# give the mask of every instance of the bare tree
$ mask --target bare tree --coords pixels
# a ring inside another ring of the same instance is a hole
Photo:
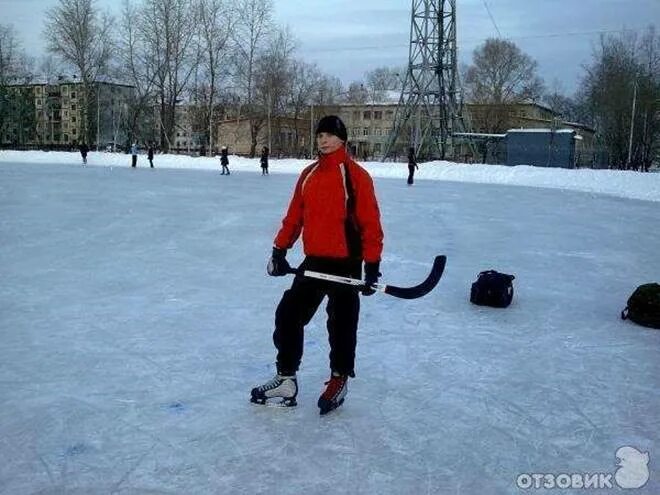
[[[588,110],[591,120],[609,153],[611,165],[618,168],[648,169],[653,160],[657,158],[658,143],[660,143],[660,65],[659,61],[660,41],[652,26],[640,41],[635,34],[630,32],[615,36],[603,36],[593,55],[593,62],[586,67],[579,94],[582,106]]]
[[[204,103],[205,110],[202,116],[204,123],[204,128],[210,153],[213,153],[213,125],[215,121],[215,108],[222,82],[226,82],[229,76],[230,49],[231,35],[236,18],[234,2],[228,0],[199,0],[198,9],[198,17],[200,21],[200,40],[201,44],[200,65],[202,69],[204,85],[195,87],[197,94]]]
[[[41,60],[38,67],[39,68],[39,72],[43,77],[45,83],[51,84],[57,80],[58,76],[63,73],[63,66],[61,62],[52,55],[45,55]]]
[[[405,69],[399,69],[392,67],[380,67],[366,72],[364,81],[354,81],[350,83],[348,89],[345,91],[343,100],[349,103],[362,104],[375,102],[383,99],[388,91],[400,91],[402,88],[401,73],[405,72]]]
[[[283,143],[279,143],[280,129],[280,117],[286,115],[289,109],[288,104],[290,100],[289,96],[292,77],[292,66],[293,62],[292,55],[295,48],[295,41],[289,29],[281,29],[271,33],[267,48],[259,57],[256,62],[255,83],[255,102],[258,108],[264,109],[256,114],[255,124],[261,119],[261,125],[267,124],[268,142],[272,144],[272,135],[276,137],[277,149],[284,149]],[[253,133],[252,137],[251,154],[256,153],[257,136]],[[257,117],[260,112],[262,118]]]
[[[176,126],[176,108],[182,101],[184,93],[194,72],[198,58],[195,42],[197,18],[195,12],[193,0],[144,0],[139,12],[139,29],[143,36],[149,63],[155,75],[154,84],[159,107],[157,117],[160,130],[160,143],[166,150],[170,148],[173,140]]]
[[[556,113],[566,120],[571,121],[578,121],[578,113],[576,107],[576,103],[574,99],[566,95],[562,85],[559,80],[554,80],[552,86],[548,91],[544,93],[542,100],[548,106]]]
[[[34,111],[34,103],[28,91],[17,86],[10,87],[16,83],[23,82],[29,82],[30,78],[29,61],[11,25],[0,25],[0,142],[10,127],[15,131],[9,135],[4,138],[21,145],[29,138],[28,134],[33,132],[35,116]]]
[[[639,59],[640,63],[638,84],[639,88],[639,116],[637,121],[639,141],[636,148],[636,160],[642,170],[648,172],[654,161],[659,161],[660,155],[660,36],[652,24],[642,38],[639,48]]]
[[[307,107],[313,104],[323,104],[324,94],[332,95],[329,86],[326,89],[327,79],[316,66],[300,60],[294,60],[291,64],[289,92],[288,96],[289,100],[289,107],[293,113],[294,120],[297,121],[304,114]],[[303,152],[297,125],[296,127],[294,148],[298,154]],[[310,121],[310,129],[313,127],[314,123]],[[312,112],[310,107],[310,120],[312,117]]]
[[[235,63],[234,63],[236,83],[240,86],[243,100],[242,105],[247,113],[247,118],[250,122],[251,144],[250,156],[254,158],[258,134],[263,124],[263,107],[259,108],[256,99],[255,89],[256,75],[256,65],[258,58],[262,55],[266,41],[273,27],[272,15],[273,11],[273,5],[272,0],[239,0],[237,7],[237,20],[233,34],[236,45]]]
[[[148,23],[144,19],[144,12],[129,0],[124,0],[122,8],[121,22],[119,24],[119,66],[118,71],[123,79],[134,87],[134,91],[125,108],[120,110],[123,114],[122,121],[126,123],[126,145],[136,140],[138,136],[154,142],[157,125],[153,118],[153,105],[155,101],[155,83],[158,76],[163,70],[162,62],[158,54],[154,53],[154,46],[150,43],[151,37],[151,30]]]
[[[469,100],[474,103],[485,103],[504,104],[530,100],[536,101],[540,98],[543,88],[542,80],[537,76],[537,62],[521,51],[517,45],[511,41],[500,39],[489,39],[474,51],[472,64],[467,69],[463,78]]]
[[[373,100],[382,99],[388,91],[400,91],[402,88],[402,82],[400,74],[406,73],[404,68],[386,67],[379,67],[366,73],[366,86],[371,94]]]
[[[28,59],[17,37],[12,25],[4,25],[0,24],[0,85],[5,85],[14,80],[28,76]]]
[[[313,102],[318,105],[333,104],[337,102],[341,95],[345,93],[345,90],[340,79],[338,77],[325,74],[322,73],[316,84],[313,94]]]
[[[80,79],[83,85],[82,103],[81,108],[84,138],[90,139],[90,128],[89,121],[91,104],[90,99],[93,85],[106,70],[111,56],[112,42],[111,38],[112,18],[107,14],[103,14],[96,8],[94,0],[59,0],[58,4],[48,11],[45,29],[45,36],[48,42],[48,50],[76,68],[80,75]]]
[[[349,84],[348,89],[346,93],[346,100],[348,103],[365,104],[369,99],[369,92],[363,83],[359,81],[354,81]]]

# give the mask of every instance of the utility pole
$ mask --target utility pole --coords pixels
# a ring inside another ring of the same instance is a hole
[[[271,91],[269,87],[268,94],[268,146],[269,152],[272,148],[272,141],[271,120],[271,102],[272,104],[271,95]]]
[[[212,149],[213,151],[213,138],[212,131],[214,119],[213,112],[213,108],[211,104],[209,111],[209,151],[208,149],[209,156],[213,156]]]
[[[97,153],[99,151],[100,131],[100,87],[98,82],[96,83],[97,99],[97,122],[96,143],[96,149]]]
[[[629,169],[631,165],[632,151],[633,138],[634,122],[636,105],[637,89],[637,81],[635,78],[633,89],[633,96],[632,107],[630,128],[629,139],[629,144],[627,162],[627,166]]]

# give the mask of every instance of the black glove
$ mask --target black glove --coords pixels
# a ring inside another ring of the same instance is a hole
[[[284,276],[290,273],[291,269],[290,265],[286,259],[286,254],[287,250],[273,247],[271,259],[269,261],[267,267],[267,273],[272,276]]]
[[[364,271],[365,275],[364,277],[365,287],[362,291],[363,296],[368,296],[373,295],[376,291],[370,287],[378,282],[378,278],[382,275],[379,271],[380,262],[365,262],[364,267]]]

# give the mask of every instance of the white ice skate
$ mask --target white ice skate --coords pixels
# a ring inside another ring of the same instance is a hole
[[[286,376],[277,374],[271,380],[260,386],[253,388],[251,392],[251,402],[257,404],[284,407],[292,407],[297,405],[296,397],[298,391],[296,375],[290,376]]]

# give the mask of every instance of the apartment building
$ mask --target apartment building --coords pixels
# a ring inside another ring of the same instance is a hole
[[[89,141],[89,145],[103,148],[112,144],[123,144],[126,139],[126,122],[128,118],[129,106],[134,90],[132,86],[102,81],[93,84],[90,96],[89,112],[86,126],[84,120],[84,95],[82,82],[74,80],[60,79],[55,83],[39,82],[9,85],[7,92],[9,96],[9,113],[0,132],[0,143],[6,146],[23,146],[64,148],[73,146],[83,141]],[[86,127],[88,131],[88,138],[84,137]]]

